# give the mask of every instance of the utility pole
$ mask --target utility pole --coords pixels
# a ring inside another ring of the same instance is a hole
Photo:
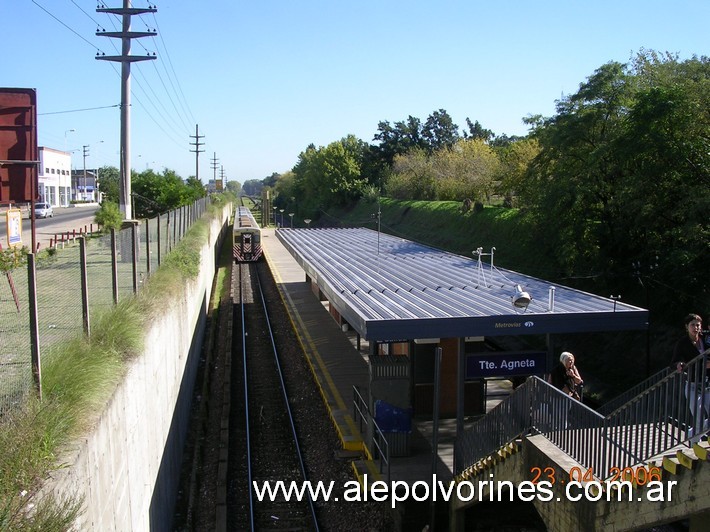
[[[218,192],[219,191],[223,191],[225,187],[224,187],[226,175],[223,166],[220,166],[220,179],[218,183],[216,183]]]
[[[190,151],[195,153],[196,164],[195,169],[195,176],[198,181],[199,179],[199,166],[198,162],[199,158],[199,153],[204,152],[204,150],[198,149],[205,144],[201,143],[199,139],[204,138],[204,135],[200,136],[198,126],[196,123],[196,132],[195,136],[190,137],[195,139],[195,143],[189,143],[195,147],[195,149]]]
[[[211,161],[211,167],[213,170],[213,180],[215,188],[216,190],[217,182],[216,175],[216,171],[218,167],[218,163],[219,161],[216,157],[216,152],[214,152],[213,157]]]
[[[95,59],[109,61],[120,62],[122,66],[121,71],[121,128],[119,197],[120,209],[126,220],[132,219],[131,192],[130,141],[130,66],[132,62],[156,59],[156,55],[138,56],[130,55],[131,39],[158,35],[155,30],[139,32],[130,32],[131,16],[157,12],[156,8],[150,5],[146,8],[138,8],[130,7],[130,0],[123,0],[123,8],[112,8],[100,7],[95,10],[99,13],[122,15],[122,30],[117,32],[97,31],[96,35],[122,39],[122,55],[115,56],[97,55]]]
[[[86,200],[86,185],[87,181],[86,166],[86,157],[89,156],[89,145],[84,145],[82,146],[83,152],[83,188],[84,186],[83,193],[83,197],[82,199]]]

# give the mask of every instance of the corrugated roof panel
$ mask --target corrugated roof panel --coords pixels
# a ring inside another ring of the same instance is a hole
[[[469,336],[481,334],[510,334],[510,328],[524,325],[525,334],[603,330],[643,329],[646,325],[648,311],[612,300],[493,266],[477,259],[456,255],[368,229],[315,229],[280,229],[276,234],[306,271],[321,285],[324,292],[337,299],[341,313],[357,323],[360,333],[368,339],[403,338],[421,331],[417,323],[427,328],[427,336]],[[533,296],[527,309],[518,309],[511,304],[516,283]],[[555,287],[554,312],[548,308],[549,287]]]

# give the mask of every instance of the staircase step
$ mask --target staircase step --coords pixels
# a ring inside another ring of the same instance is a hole
[[[698,459],[694,452],[690,450],[678,450],[676,453],[676,457],[681,465],[687,469],[692,470],[694,466]]]
[[[707,441],[698,441],[693,446],[693,450],[695,454],[700,460],[707,461],[710,454],[710,443]]]
[[[663,459],[663,468],[670,473],[674,475],[678,474],[682,467],[680,461],[677,457],[673,456],[664,456]]]

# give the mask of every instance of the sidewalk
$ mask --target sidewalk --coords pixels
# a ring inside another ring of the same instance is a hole
[[[94,216],[99,204],[86,204],[81,206],[71,207],[54,207],[54,217],[49,219],[40,219],[36,220],[35,234],[35,239],[39,246],[40,251],[50,248],[50,241],[54,242],[55,237],[61,241],[61,235],[71,236],[76,232],[77,237],[82,232],[90,232],[93,223],[93,231],[98,233],[99,227],[94,220]],[[31,244],[31,234],[29,230],[29,222],[26,234],[23,222],[23,240],[29,248]],[[80,213],[85,212],[80,218],[71,217],[71,219],[65,220],[62,214],[67,213]]]

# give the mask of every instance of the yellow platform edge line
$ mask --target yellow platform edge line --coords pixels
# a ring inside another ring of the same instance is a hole
[[[357,480],[361,487],[364,487],[366,480],[364,475],[368,475],[368,481],[367,483],[371,485],[373,482],[382,480],[382,476],[378,468],[373,460],[364,460],[359,462],[351,461],[351,467]],[[358,466],[358,463],[362,464],[366,470],[364,474]]]
[[[331,420],[339,436],[344,449],[354,451],[367,451],[358,428],[350,414],[343,417],[347,430],[337,422],[330,405],[330,399],[334,401],[337,407],[343,411],[348,411],[344,401],[316,348],[315,343],[310,336],[300,316],[295,310],[295,305],[287,292],[283,287],[283,281],[278,271],[266,250],[264,250],[264,255],[274,276],[282,301],[287,310],[292,325],[310,368],[322,398],[329,412]],[[317,363],[320,373],[326,381],[330,397],[324,388],[313,363],[313,359]]]

